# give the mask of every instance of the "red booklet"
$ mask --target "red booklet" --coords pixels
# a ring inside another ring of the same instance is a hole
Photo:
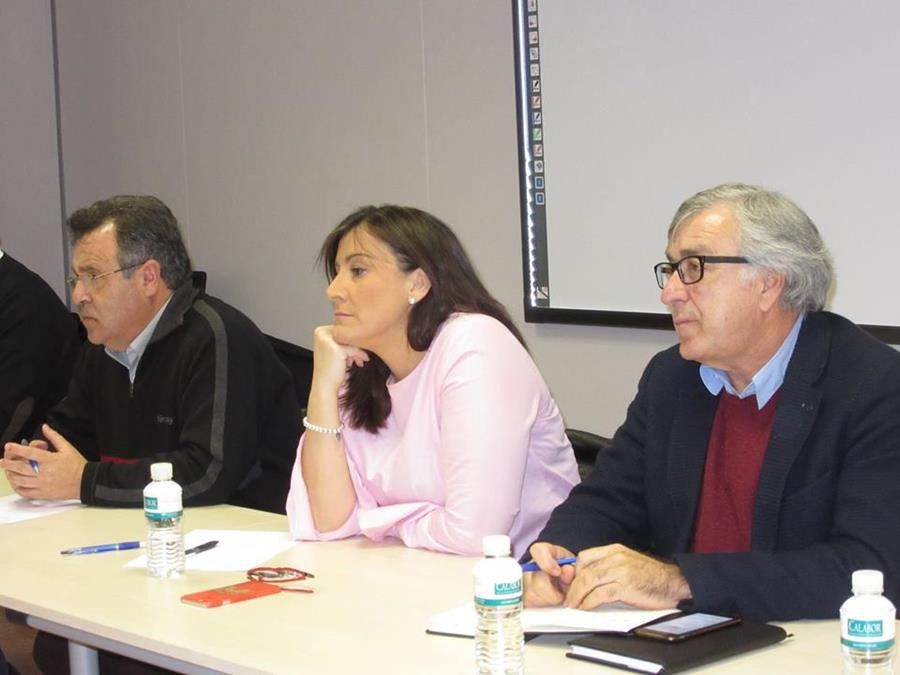
[[[281,589],[276,585],[259,581],[248,581],[244,582],[187,594],[181,597],[182,602],[203,607],[212,608],[278,593]]]

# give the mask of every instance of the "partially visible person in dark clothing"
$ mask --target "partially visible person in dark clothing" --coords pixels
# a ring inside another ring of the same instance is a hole
[[[65,394],[80,342],[77,321],[56,294],[44,280],[0,248],[0,443],[32,436],[49,411]]]

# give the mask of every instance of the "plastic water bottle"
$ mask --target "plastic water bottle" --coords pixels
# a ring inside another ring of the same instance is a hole
[[[172,480],[172,464],[167,462],[151,464],[151,481],[143,491],[144,511],[148,529],[147,554],[148,570],[152,576],[163,577],[179,576],[184,570],[185,561],[184,548],[184,541],[181,524],[183,512],[182,505],[182,487]]]
[[[844,662],[847,667],[889,665],[893,658],[895,638],[895,623],[896,611],[892,602],[883,596],[883,573],[877,570],[858,570],[852,573],[852,588],[853,596],[844,602],[840,609],[841,641]]]
[[[518,563],[510,557],[510,541],[508,535],[490,535],[484,537],[482,545],[484,558],[474,566],[474,600],[478,618],[475,636],[476,672],[482,675],[521,675],[524,671],[524,641],[521,621],[522,601],[522,571]]]

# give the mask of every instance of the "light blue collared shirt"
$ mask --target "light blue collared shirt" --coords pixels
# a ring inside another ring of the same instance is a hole
[[[133,384],[135,379],[137,368],[140,360],[165,309],[171,300],[172,294],[170,296],[143,330],[137,335],[124,351],[117,352],[105,347],[105,353],[113,359],[128,369],[130,382]]]
[[[801,314],[798,318],[779,349],[772,357],[753,377],[749,385],[741,392],[737,392],[732,384],[726,371],[702,364],[699,369],[701,380],[709,392],[714,396],[718,395],[723,387],[728,393],[743,399],[752,395],[756,395],[758,409],[762,409],[783,383],[786,370],[796,344],[798,336],[805,314]]]

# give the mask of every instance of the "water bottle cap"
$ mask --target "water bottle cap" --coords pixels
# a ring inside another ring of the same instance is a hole
[[[482,549],[485,556],[493,557],[510,556],[511,549],[510,540],[508,535],[488,535],[483,537],[482,542]]]
[[[852,591],[855,593],[883,593],[883,573],[878,570],[857,570],[852,573]]]
[[[151,475],[151,479],[155,481],[166,481],[171,480],[173,475],[172,464],[169,462],[160,462],[151,464],[150,469]]]

